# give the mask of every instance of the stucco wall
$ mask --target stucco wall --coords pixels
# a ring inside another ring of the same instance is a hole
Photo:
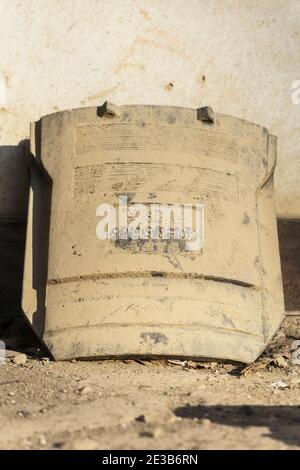
[[[300,79],[300,0],[62,0],[0,0],[0,145],[14,145],[29,134],[29,123],[42,115],[67,108],[95,105],[107,100],[120,104],[160,104],[193,107],[209,104],[217,111],[234,115],[264,125],[279,138],[279,158],[276,179],[277,207],[279,215],[300,216],[300,106],[292,103],[292,83]]]

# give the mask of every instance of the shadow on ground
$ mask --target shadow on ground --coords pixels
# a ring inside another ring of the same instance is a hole
[[[213,423],[230,426],[235,426],[243,428],[254,427],[265,427],[269,428],[269,432],[266,436],[283,442],[289,445],[300,446],[300,406],[207,406],[203,405],[195,406],[188,405],[179,407],[174,410],[175,415],[184,419],[208,419]]]

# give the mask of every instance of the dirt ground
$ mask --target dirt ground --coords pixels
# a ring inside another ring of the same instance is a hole
[[[260,360],[257,366],[242,376],[240,365],[175,361],[94,361],[53,362],[39,357],[28,357],[24,364],[17,364],[10,358],[0,366],[0,420],[1,426],[0,449],[300,449],[300,366],[291,365],[284,352],[288,351],[289,345],[285,344],[282,355],[280,351]]]

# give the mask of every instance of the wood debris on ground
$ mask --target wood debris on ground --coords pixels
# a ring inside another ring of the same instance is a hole
[[[275,355],[271,357],[262,357],[253,363],[243,368],[240,373],[243,376],[247,376],[248,374],[257,372],[261,370],[267,369],[272,366],[275,367],[284,368],[288,368],[289,364],[288,360],[290,359],[290,355],[286,354],[280,355]]]

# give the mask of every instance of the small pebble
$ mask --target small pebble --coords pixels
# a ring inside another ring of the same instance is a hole
[[[43,446],[45,446],[47,443],[45,436],[41,435],[39,438],[39,444]]]
[[[19,353],[15,355],[12,360],[14,364],[18,365],[22,365],[26,363],[27,361],[27,356],[25,354]]]
[[[85,395],[91,393],[93,391],[90,387],[86,386],[85,387],[79,388],[79,391],[81,395]]]

